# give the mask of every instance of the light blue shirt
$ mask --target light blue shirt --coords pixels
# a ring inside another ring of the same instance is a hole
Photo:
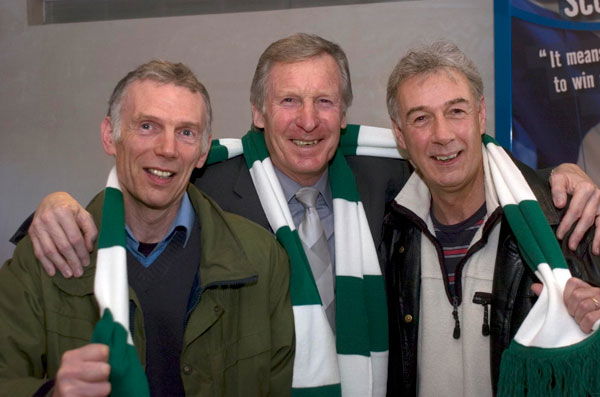
[[[181,205],[173,222],[169,230],[166,234],[164,239],[160,241],[148,256],[145,256],[138,251],[140,243],[133,235],[127,224],[126,226],[126,248],[144,267],[148,267],[159,257],[169,244],[176,233],[185,233],[184,247],[186,245],[196,218],[195,212],[187,193],[185,193],[182,199]]]
[[[332,264],[335,264],[335,250],[334,227],[333,199],[330,187],[328,181],[328,172],[327,169],[314,186],[311,186],[319,191],[316,204],[317,211],[327,239]],[[304,186],[297,183],[275,167],[274,168],[275,172],[281,186],[296,228],[302,220],[305,210],[302,204],[295,197],[296,192]]]

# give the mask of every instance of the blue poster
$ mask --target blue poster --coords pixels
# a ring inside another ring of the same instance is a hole
[[[600,21],[600,0],[497,0],[495,4],[496,80],[496,135],[501,143],[511,149],[516,157],[535,168],[543,168],[566,162],[578,163],[600,185]]]

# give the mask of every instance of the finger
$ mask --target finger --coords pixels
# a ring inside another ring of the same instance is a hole
[[[594,324],[600,317],[600,300],[597,296],[592,296],[580,302],[577,310],[574,315],[575,320],[579,325],[582,330],[587,333],[591,332],[591,330]]]
[[[570,278],[565,286],[564,295],[563,295],[565,304],[569,313],[570,314],[575,317],[576,321],[579,323],[584,315],[591,310],[597,309],[595,306],[595,302],[590,299],[600,295],[600,289],[589,285],[588,283],[576,278]]]
[[[579,324],[583,332],[587,333],[591,333],[593,329],[595,323],[599,320],[600,320],[600,310],[596,309],[592,310],[585,315],[583,317],[580,323]]]
[[[88,397],[104,397],[110,395],[111,389],[111,385],[109,381],[97,382],[86,382],[72,378],[62,378],[57,376],[57,378],[54,387],[53,397],[65,397],[69,396]]]
[[[590,227],[595,223],[600,203],[600,190],[594,188],[593,193],[589,196],[585,202],[584,208],[581,214],[581,216],[569,239],[568,245],[571,250],[575,250]]]
[[[592,245],[592,253],[597,256],[600,255],[600,216],[597,216],[595,222],[595,231],[593,240]]]
[[[98,361],[107,362],[109,354],[109,349],[107,345],[98,343],[90,343],[79,348],[67,351],[62,355],[61,363],[79,362],[88,361]]]
[[[93,218],[90,213],[84,210],[80,210],[77,215],[77,223],[82,232],[84,238],[84,242],[86,250],[85,255],[82,255],[78,252],[84,266],[88,266],[90,258],[89,253],[93,250],[95,241],[98,235],[98,231]]]
[[[89,254],[87,250],[86,243],[83,235],[78,224],[78,219],[72,216],[70,212],[61,217],[59,211],[58,218],[59,227],[52,231],[56,233],[52,237],[56,244],[60,252],[64,257],[76,276],[83,274],[83,264],[89,260]]]
[[[43,268],[50,277],[54,276],[56,272],[54,265],[48,260],[43,256],[43,252],[37,235],[33,235],[32,233],[29,233],[32,243],[35,256],[38,258]]]
[[[555,174],[553,169],[550,178],[551,192],[554,204],[558,208],[562,208],[566,205],[567,201],[567,180],[564,176]]]
[[[578,188],[574,193],[567,209],[563,217],[562,218],[556,233],[558,238],[562,239],[582,215],[585,205],[591,194],[589,190],[582,188]]]
[[[543,289],[543,284],[539,283],[535,283],[531,285],[531,290],[538,296],[540,295]]]
[[[53,241],[46,232],[39,233],[34,231],[30,228],[29,233],[32,237],[33,246],[35,255],[41,263],[46,272],[51,276],[55,275],[55,270],[58,269],[65,278],[70,278],[72,275],[72,271],[62,256],[58,252]]]

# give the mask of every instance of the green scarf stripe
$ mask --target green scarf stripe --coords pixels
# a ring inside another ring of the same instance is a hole
[[[336,343],[338,354],[353,354],[365,356],[370,356],[370,351],[369,328],[367,322],[363,321],[356,321],[357,318],[368,319],[364,293],[363,279],[355,277],[345,276],[336,276]],[[384,324],[377,324],[383,327]],[[385,323],[387,329],[387,320]]]
[[[370,351],[375,352],[382,352],[388,350],[388,330],[387,303],[384,278],[381,276],[365,275],[363,279],[363,286],[367,303],[367,312],[369,319]],[[382,306],[381,302],[386,302]]]
[[[531,270],[535,272],[540,263],[546,263],[545,258],[529,226],[526,222],[518,206],[516,205],[507,205],[503,207],[504,213],[517,241],[521,252]]]
[[[244,154],[248,168],[252,168],[252,164],[257,160],[262,161],[269,157],[268,149],[267,150],[263,132],[250,131],[242,137],[242,141],[244,148]]]
[[[351,202],[360,202],[360,197],[356,185],[355,177],[347,163],[342,153],[337,151],[330,165],[329,169],[332,175],[335,175],[335,178],[330,177],[329,180],[333,198],[341,198]]]
[[[340,130],[340,141],[339,146],[342,151],[343,155],[356,155],[356,151],[358,144],[358,138],[360,129],[360,125],[348,124],[345,128]]]
[[[291,266],[290,283],[291,286],[290,290],[292,305],[321,305],[320,296],[304,251],[296,230],[292,231],[288,226],[284,226],[275,232],[278,241],[282,244],[289,256]]]
[[[229,152],[226,146],[220,144],[219,140],[212,140],[209,154],[207,158],[207,164],[212,164],[220,162],[225,160],[229,158]]]
[[[126,241],[124,225],[124,215],[123,196],[121,191],[115,188],[107,187],[104,193],[104,200],[101,225],[98,241],[98,249],[106,248],[114,246],[118,246],[125,247],[125,241]]]
[[[531,228],[532,232],[546,259],[546,263],[550,264],[552,268],[562,268],[567,269],[568,267],[559,245],[550,226],[547,221],[537,201],[524,200],[520,202],[519,205],[521,212],[526,219]]]
[[[341,396],[341,384],[336,384],[334,385],[329,385],[317,387],[307,388],[292,388],[292,397],[337,397]]]

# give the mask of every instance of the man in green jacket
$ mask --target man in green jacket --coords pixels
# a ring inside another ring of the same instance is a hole
[[[206,89],[185,65],[154,60],[137,68],[119,82],[110,98],[108,114],[100,126],[104,150],[116,160],[116,179],[122,192],[125,218],[129,304],[129,328],[145,368],[152,395],[289,395],[291,388],[293,349],[293,320],[289,297],[289,268],[286,254],[266,230],[238,216],[224,212],[210,199],[188,183],[192,170],[205,164],[210,141],[211,107]],[[92,264],[78,280],[47,276],[35,258],[30,238],[25,238],[17,247],[13,256],[0,271],[0,395],[80,395],[105,396],[111,392],[109,350],[106,345],[88,343],[100,313],[94,294],[97,246],[92,256]],[[101,222],[105,194],[101,193],[87,207],[98,226]]]

